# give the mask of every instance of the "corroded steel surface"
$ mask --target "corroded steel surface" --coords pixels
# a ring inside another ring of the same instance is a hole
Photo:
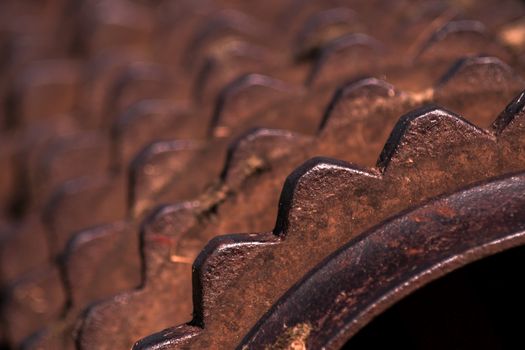
[[[495,1],[275,0],[261,2],[229,0],[195,1],[80,0],[7,1],[0,2],[0,290],[0,344],[9,348],[42,349],[127,349],[141,338],[171,326],[170,330],[142,341],[140,347],[180,346],[191,341],[194,347],[234,347],[279,297],[320,261],[355,236],[403,210],[479,181],[525,169],[524,130],[524,4],[516,0]],[[214,237],[231,232],[267,232],[259,235]],[[202,303],[192,304],[192,297],[202,292]],[[172,328],[191,319],[193,305],[194,323]]]
[[[525,224],[522,218],[525,208],[523,194],[525,177],[521,174],[478,185],[432,201],[413,210],[404,212],[348,242],[305,276],[303,280],[286,293],[255,326],[237,348],[244,349],[285,348],[296,342],[307,348],[338,349],[374,317],[411,292],[448,273],[472,262],[516,246],[525,244]]]

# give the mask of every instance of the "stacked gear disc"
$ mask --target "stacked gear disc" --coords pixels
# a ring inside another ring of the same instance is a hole
[[[525,232],[525,4],[517,0],[461,1],[316,0],[246,1],[224,0],[79,0],[7,0],[0,2],[0,165],[0,347],[7,349],[325,349],[352,348],[384,336],[374,332],[376,320],[387,320],[411,294],[481,260],[512,251],[517,262],[524,263]],[[495,336],[478,344],[499,348],[514,338],[496,326],[479,334]],[[429,339],[412,319],[410,336],[428,349]],[[396,336],[404,333],[399,321],[389,330]],[[501,292],[519,299],[519,287]],[[485,310],[488,306],[479,302],[472,310]]]

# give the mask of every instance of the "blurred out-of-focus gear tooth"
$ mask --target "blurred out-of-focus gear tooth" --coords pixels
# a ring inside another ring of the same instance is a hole
[[[245,38],[245,39],[256,43],[261,40],[268,30],[265,25],[245,14],[235,10],[222,10],[213,16],[200,27],[195,33],[184,53],[185,57],[184,61],[185,65],[191,69],[194,68],[195,61],[198,61],[207,55],[208,53],[224,43],[233,39]]]
[[[165,314],[166,308],[170,309],[174,306],[168,302],[181,292],[172,288],[180,273],[191,274],[191,257],[179,256],[173,250],[173,246],[180,238],[179,233],[185,232],[187,227],[194,226],[197,222],[198,206],[194,203],[184,202],[162,207],[145,221],[142,231],[142,253],[145,254],[144,283],[140,289],[132,290],[107,299],[88,310],[87,315],[83,318],[78,339],[81,347],[108,349],[115,346],[124,348],[132,345],[139,334],[143,334],[145,330],[144,325],[139,320],[158,322],[158,317],[166,317],[191,315],[191,305],[187,305],[173,313],[168,311],[169,316]],[[191,285],[181,285],[184,289],[184,296],[191,298]],[[120,331],[115,334],[105,326],[108,320]],[[149,283],[158,277],[163,278],[162,274],[166,276],[165,283]],[[102,334],[108,332],[113,335],[110,345]],[[173,262],[169,269],[164,269],[167,261]],[[146,326],[151,333],[154,327]],[[169,319],[165,319],[164,323],[169,323]]]
[[[401,117],[388,138],[376,166],[384,172],[389,168],[395,167],[404,164],[413,164],[421,157],[421,162],[427,159],[431,161],[440,155],[442,148],[441,144],[445,139],[447,143],[459,144],[458,148],[464,146],[462,142],[469,142],[473,139],[477,139],[475,145],[476,149],[486,151],[481,153],[490,152],[490,146],[485,150],[484,143],[493,143],[493,136],[485,130],[479,128],[457,115],[439,107],[430,105],[418,109]],[[422,157],[417,154],[427,147],[429,153]],[[447,159],[451,164],[453,159]],[[491,158],[497,156],[493,154]]]
[[[146,338],[141,339],[133,345],[133,350],[145,350],[150,349],[153,347],[160,350],[168,349],[176,347],[185,347],[191,340],[195,336],[200,332],[200,328],[192,325],[184,324],[174,327],[168,328],[156,334],[156,337]],[[160,340],[162,337],[164,341]]]
[[[448,22],[432,33],[420,47],[415,58],[418,60],[432,59],[434,57],[444,59],[449,58],[454,58],[460,55],[464,56],[482,53],[488,55],[496,56],[508,62],[511,57],[510,52],[502,45],[497,42],[496,38],[492,37],[484,25],[480,21],[466,20],[453,20]]]
[[[41,265],[39,269],[31,272],[10,285],[6,290],[3,302],[3,315],[10,321],[6,326],[6,330],[10,343],[14,344],[18,344],[25,338],[47,323],[61,315],[66,301],[66,297],[59,270],[57,266],[49,263]]]
[[[218,95],[215,103],[215,107],[209,128],[211,136],[222,138],[230,136],[235,129],[245,120],[255,112],[266,107],[271,103],[288,95],[301,93],[303,91],[299,87],[291,85],[285,82],[268,76],[257,74],[246,74],[235,79],[222,89]]]
[[[481,4],[477,4],[469,1],[461,3],[455,5],[463,8],[462,11],[466,12],[473,18],[477,18],[489,28],[493,29],[498,28],[505,24],[522,17],[525,16],[525,9],[522,3],[511,1],[502,6],[496,2],[485,1]],[[497,16],[493,15],[498,12]]]
[[[141,284],[141,263],[139,257],[139,238],[135,233],[138,229],[133,223],[121,221],[98,226],[80,231],[73,235],[64,251],[61,266],[64,276],[68,300],[64,316],[57,322],[48,324],[38,332],[34,333],[24,345],[29,349],[42,348],[74,348],[75,339],[71,335],[76,333],[78,318],[84,310],[85,306],[102,299],[108,298],[124,290],[129,290]],[[95,282],[101,288],[90,288]]]
[[[2,228],[0,239],[0,286],[5,286],[31,271],[35,268],[47,264],[51,259],[51,254],[48,247],[48,237],[39,217],[32,215],[22,223]]]
[[[65,181],[88,175],[89,176],[104,175],[110,168],[110,150],[108,140],[100,134],[95,132],[85,132],[81,133],[77,133],[53,140],[50,144],[45,145],[35,157],[35,164],[29,170],[29,176],[34,175],[30,179],[33,194],[31,192],[32,200],[36,203],[42,203],[44,199],[48,198],[54,188]]]
[[[105,51],[93,57],[85,64],[83,74],[83,80],[84,88],[81,93],[80,99],[82,108],[80,117],[83,123],[82,125],[87,128],[101,128],[107,125],[107,119],[106,115],[109,96],[112,91],[113,86],[126,69],[132,69],[134,62],[144,62],[147,58],[143,53],[130,49],[121,49],[115,48],[111,50]]]
[[[83,51],[91,55],[101,52],[106,49],[118,47],[139,49],[146,52],[151,51],[151,45],[154,26],[154,20],[151,12],[149,8],[137,2],[122,0],[103,0],[101,1],[83,1],[76,5],[77,9],[79,30],[79,45]]]
[[[157,5],[154,10],[156,13],[156,29],[154,41],[154,57],[157,57],[159,62],[166,64],[181,66],[185,66],[186,51],[191,44],[196,32],[200,28],[216,14],[218,7],[212,2],[206,0],[190,1],[164,1]]]
[[[155,198],[162,192],[166,192],[166,188],[171,185],[175,174],[184,172],[190,162],[205,145],[201,142],[176,140],[174,141],[158,141],[153,143],[141,151],[133,160],[130,167],[130,175],[128,187],[129,193],[128,204],[133,216],[139,216],[155,202]],[[183,193],[178,194],[181,199],[191,194],[200,192],[199,190],[188,186],[186,189],[187,194]]]
[[[336,0],[325,1],[297,0],[292,0],[282,6],[278,19],[278,23],[284,35],[295,35],[302,29],[308,19],[323,11],[329,10],[330,8],[349,6],[348,2]],[[293,36],[290,37],[292,40]]]
[[[64,254],[65,276],[70,294],[71,311],[78,313],[81,307],[95,300],[112,295],[119,291],[136,286],[140,284],[140,264],[137,258],[139,241],[131,232],[133,226],[126,222],[115,222],[108,225],[98,226],[78,232],[69,242]],[[98,289],[84,288],[92,284],[96,280],[101,285]],[[105,266],[108,266],[105,272],[100,271]],[[97,267],[99,269],[91,269]]]
[[[525,81],[509,66],[497,58],[485,56],[477,56],[460,59],[442,77],[435,87],[434,100],[439,104],[446,100],[447,106],[453,110],[462,111],[464,107],[469,104],[473,106],[480,119],[476,122],[479,126],[487,127],[493,121],[493,117],[482,112],[502,99],[510,100],[514,96],[525,86]]]
[[[214,97],[223,86],[238,76],[251,71],[260,71],[277,67],[284,62],[285,57],[281,57],[277,54],[260,45],[256,45],[240,40],[232,40],[218,50],[209,53],[203,60],[196,72],[192,91],[193,99],[198,103],[208,101]]]
[[[135,257],[139,254],[138,247],[139,243],[137,237],[132,235],[133,226],[125,222],[116,222],[111,224],[98,226],[78,232],[69,241],[62,258],[62,267],[66,289],[67,303],[65,312],[60,322],[51,323],[32,335],[24,344],[25,348],[31,349],[38,348],[75,348],[74,339],[71,335],[75,333],[76,321],[83,308],[94,301],[109,297],[122,290],[130,289],[140,284],[140,261]],[[100,288],[88,288],[96,282]]]
[[[450,95],[463,93],[474,92],[476,87],[481,85],[482,89],[497,88],[515,88],[524,82],[522,77],[516,75],[512,68],[498,58],[487,56],[475,56],[460,59],[447,71],[437,84],[437,88],[442,90],[447,89],[446,94]]]
[[[295,56],[299,59],[307,58],[315,53],[324,43],[348,33],[361,31],[360,25],[357,19],[354,11],[349,8],[342,8],[338,7],[320,12],[310,17],[304,24],[304,26],[299,32],[294,43]]]
[[[332,99],[325,110],[319,128],[318,132],[322,132],[329,122],[330,124],[337,123],[337,119],[344,119],[348,118],[349,113],[358,108],[365,109],[372,103],[377,103],[379,99],[387,99],[395,96],[403,92],[396,90],[394,86],[382,80],[371,77],[349,81],[340,86],[336,91]]]
[[[335,80],[339,77],[357,75],[360,71],[362,75],[364,70],[373,71],[379,62],[381,54],[385,49],[383,44],[377,40],[363,33],[350,33],[332,40],[327,43],[320,49],[315,61],[312,69],[307,78],[306,85],[320,84]]]
[[[112,137],[112,154],[113,166],[119,169],[124,168],[141,149],[143,147],[159,139],[180,139],[203,138],[206,132],[204,123],[200,121],[185,107],[177,103],[170,100],[156,99],[146,99],[138,102],[129,107],[115,119],[111,129]]]
[[[56,124],[63,122],[75,125],[74,115],[78,107],[77,103],[80,86],[80,67],[77,62],[58,60],[52,60],[43,62],[37,62],[26,68],[20,76],[16,77],[10,97],[12,106],[10,110],[9,123],[12,127],[28,125],[35,122]]]
[[[175,96],[177,82],[173,76],[173,72],[168,67],[153,63],[147,62],[134,62],[120,72],[112,84],[105,101],[102,102],[106,104],[105,119],[106,126],[111,125],[114,119],[127,108],[133,104],[143,99],[164,98],[171,98]]]
[[[248,131],[240,136],[229,145],[226,160],[221,175],[221,179],[232,187],[241,183],[248,174],[255,172],[267,171],[274,161],[286,155],[293,148],[305,145],[312,140],[308,136],[286,130],[282,130],[262,128],[255,128]]]
[[[107,223],[118,220],[125,217],[126,211],[125,199],[127,195],[125,185],[118,179],[112,179],[105,176],[97,176],[95,177],[85,177],[68,181],[57,188],[50,198],[44,209],[43,218],[48,234],[53,254],[58,254],[63,250],[72,233],[93,225]],[[87,207],[91,208],[89,217],[84,214]]]

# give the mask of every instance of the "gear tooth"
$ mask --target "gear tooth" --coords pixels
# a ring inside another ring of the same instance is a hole
[[[142,99],[155,98],[163,98],[173,97],[176,84],[174,82],[171,71],[166,67],[156,63],[144,62],[133,62],[119,73],[109,88],[107,100],[103,102],[106,108],[104,112],[106,119],[104,122],[104,127],[109,127],[115,115],[119,115],[127,108]]]
[[[283,252],[289,240],[293,242],[301,240],[321,245],[323,240],[318,235],[328,236],[330,231],[325,227],[333,225],[328,217],[319,213],[326,213],[328,208],[343,215],[348,215],[346,223],[355,222],[354,213],[370,210],[379,212],[393,205],[382,206],[383,191],[388,191],[385,186],[390,185],[394,188],[399,184],[413,181],[416,186],[419,180],[418,174],[408,174],[408,179],[392,176],[392,171],[382,176],[373,170],[364,170],[340,161],[324,158],[314,158],[300,166],[287,178],[282,191],[274,234],[281,239],[274,242],[278,244],[267,253],[261,252],[261,259],[271,256],[274,249]],[[460,117],[437,106],[427,106],[402,117],[397,127],[401,136],[391,144],[404,145],[406,140],[403,136],[412,135],[428,137],[428,129],[436,128],[438,133],[442,132],[442,125],[435,126],[435,121],[444,122],[450,132],[457,136],[452,142],[471,144],[476,147],[480,147],[476,139],[471,138],[471,133],[493,147],[495,143],[493,135],[469,123]],[[228,289],[228,283],[232,285],[242,284],[236,276],[236,268],[242,269],[243,263],[237,262],[232,264],[226,263],[227,258],[214,256],[205,250],[195,263],[198,273],[208,272],[211,278],[216,275],[227,276],[223,279],[229,281],[219,287],[211,282],[206,286],[207,277],[199,276],[194,282],[194,292],[202,293],[208,287],[211,297],[206,305],[206,296],[194,294],[195,308],[194,324],[204,327],[207,316],[214,309],[216,314],[221,307],[214,302],[226,298],[212,292]],[[254,271],[245,266],[242,277],[252,279],[264,274],[260,269],[250,264]],[[430,150],[437,152],[432,159],[433,164],[442,160],[439,156],[443,154],[443,146],[430,145]],[[425,198],[432,196],[433,190],[426,189],[422,194],[403,193],[408,197]],[[422,151],[409,144],[404,151],[399,151],[397,147],[392,147],[396,154],[406,155],[407,150],[416,148],[417,153]],[[232,256],[237,257],[235,248],[243,249],[231,244],[230,237],[225,237],[226,247],[232,247]],[[444,179],[444,183],[438,181],[440,190],[457,187],[457,181],[451,186]],[[209,247],[218,248],[224,241],[214,239]],[[341,203],[350,202],[353,197],[360,205],[353,206]],[[205,336],[196,342],[201,345],[209,339]],[[414,157],[415,166],[420,166],[419,162],[425,158],[418,159]],[[220,272],[214,274],[216,266],[220,266]],[[491,158],[488,167],[495,166]],[[481,170],[485,177],[490,171]],[[211,322],[217,322],[215,314]],[[407,177],[407,172],[400,172]],[[220,251],[220,247],[212,252]],[[301,233],[306,235],[298,238]]]
[[[523,123],[524,116],[525,98],[525,91],[523,91],[513,99],[506,107],[493,123],[491,127],[495,134],[499,135],[505,133],[509,129],[520,127]]]
[[[140,284],[141,280],[140,272],[139,245],[137,234],[133,234],[133,226],[126,222],[120,221],[83,230],[77,233],[72,237],[63,253],[63,267],[70,296],[69,302],[73,310],[79,310],[84,305],[88,305],[94,301],[109,297],[123,290],[131,289]],[[88,288],[95,279],[99,285],[97,289]],[[101,269],[105,269],[105,274],[99,275]]]
[[[112,337],[112,345],[116,348],[129,348],[136,339],[126,338],[126,332],[131,330],[125,327],[127,322],[122,322],[122,320],[115,316],[126,312],[130,318],[134,318],[133,309],[135,300],[143,294],[141,290],[131,290],[101,301],[96,301],[85,310],[81,318],[77,320],[75,339],[76,346],[82,349],[99,349],[104,348],[105,341],[103,339],[107,341],[108,337]],[[119,332],[113,332],[107,328],[109,324],[113,327],[118,327]],[[151,306],[143,303],[142,307],[149,307]],[[132,332],[137,332],[137,330],[132,328]],[[126,339],[123,342],[122,338]]]
[[[316,157],[307,161],[293,171],[285,180],[279,201],[279,208],[274,233],[279,236],[285,236],[288,231],[288,228],[296,223],[306,219],[305,216],[313,215],[308,211],[315,203],[322,202],[322,198],[333,195],[334,191],[341,190],[340,186],[347,187],[354,183],[368,182],[371,180],[378,179],[377,175],[369,171],[339,160],[320,157]]]
[[[486,111],[511,100],[518,92],[522,90],[525,82],[514,70],[498,58],[485,56],[476,56],[458,60],[441,79],[437,84],[434,93],[434,102],[440,104],[445,104],[454,110],[465,110],[465,106],[469,106],[470,113],[476,114],[478,126],[487,127],[493,122],[494,114]]]
[[[18,277],[28,273],[37,266],[45,265],[50,260],[51,254],[48,247],[47,235],[40,219],[33,214],[23,224],[0,229],[0,286],[4,286],[14,281]]]
[[[285,82],[265,75],[252,73],[243,75],[235,79],[223,88],[217,97],[213,114],[209,127],[209,136],[225,137],[233,133],[231,129],[234,129],[245,119],[251,114],[260,109],[281,98],[300,92],[300,89]],[[241,113],[237,105],[244,100],[243,96],[249,95],[251,100],[249,105],[243,105],[243,113]]]
[[[146,337],[136,342],[133,346],[132,350],[149,350],[153,349],[158,350],[169,350],[175,348],[182,348],[187,345],[192,339],[200,333],[201,329],[202,328],[186,324],[185,324],[176,327],[172,327]]]
[[[27,126],[35,122],[33,119],[38,116],[38,118],[44,118],[48,124],[55,128],[59,126],[61,120],[52,120],[55,118],[72,113],[75,107],[75,99],[80,90],[81,67],[77,62],[70,60],[60,60],[56,59],[37,62],[26,68],[16,79],[12,87],[11,95],[10,95],[12,106],[11,114],[7,116],[8,120],[7,123],[12,127]]]
[[[359,27],[356,23],[356,13],[348,7],[338,7],[321,11],[310,16],[304,23],[302,27],[298,32],[293,43],[295,55],[296,59],[301,60],[311,56],[326,42],[342,34],[359,29]]]
[[[99,348],[104,344],[108,337],[113,337],[112,344],[117,348],[127,348],[136,340],[158,329],[149,327],[147,322],[154,321],[156,325],[160,323],[168,327],[172,324],[168,319],[157,319],[150,309],[167,308],[176,313],[186,314],[190,317],[191,307],[187,311],[182,308],[172,309],[173,299],[179,297],[191,298],[191,290],[186,296],[184,286],[173,287],[181,275],[190,274],[189,267],[189,260],[193,261],[192,255],[198,253],[190,251],[189,247],[184,247],[183,255],[179,255],[179,245],[184,233],[188,233],[188,228],[196,225],[200,208],[197,202],[184,202],[175,204],[162,206],[145,218],[141,230],[141,242],[144,267],[143,284],[137,289],[127,291],[93,305],[82,318],[77,339],[82,348]],[[129,319],[140,319],[141,321],[130,324]],[[120,329],[119,334],[114,334],[113,327]],[[170,264],[169,269],[165,270],[166,263]]]
[[[65,208],[69,207],[69,201],[74,201],[77,196],[81,196],[83,192],[88,192],[99,187],[105,183],[106,178],[98,178],[83,177],[81,178],[68,181],[57,187],[51,195],[44,207],[42,220],[48,232],[52,232],[55,236],[59,236],[63,235],[65,231],[69,231],[69,227],[62,229],[62,225],[60,215],[63,212],[61,208]],[[50,247],[53,256],[60,252],[68,239],[62,238],[62,243],[57,247],[55,243]],[[47,238],[49,242],[61,240],[54,237],[54,239]]]
[[[186,121],[189,116],[189,111],[178,103],[174,103],[168,100],[154,99],[142,100],[132,105],[119,115],[113,124],[111,130],[113,147],[112,154],[113,166],[120,170],[140,151],[140,146],[149,144],[159,139],[187,138],[194,135],[182,126],[186,126]],[[204,129],[202,132],[196,132],[196,134],[205,135]]]
[[[63,251],[63,260],[65,261],[69,260],[72,255],[86,244],[89,244],[95,242],[99,239],[103,238],[109,233],[110,235],[112,231],[118,228],[122,229],[125,225],[125,222],[115,222],[110,224],[97,226],[76,232],[67,243],[66,247]]]
[[[328,81],[336,80],[362,71],[364,64],[360,62],[366,62],[366,69],[370,70],[379,58],[379,54],[385,51],[385,49],[382,43],[376,39],[366,34],[360,33],[351,33],[330,41],[321,49],[310,72],[306,80],[306,85],[319,85]],[[356,51],[360,52],[359,58],[355,57]],[[350,58],[345,56],[346,53],[351,54]],[[362,52],[357,51],[361,48]]]
[[[203,327],[218,298],[224,291],[226,286],[242,272],[248,261],[256,258],[259,253],[278,242],[278,238],[271,233],[262,233],[264,234],[242,235],[226,235],[213,238],[204,248],[194,261],[193,268],[193,319],[191,323]]]
[[[472,140],[481,137],[489,141],[493,141],[491,135],[484,130],[477,127],[461,117],[440,107],[433,105],[428,105],[412,111],[402,116],[394,127],[378,159],[377,166],[382,172],[386,172],[393,165],[398,166],[403,163],[416,163],[423,153],[425,157],[435,158],[442,150],[441,143],[446,141],[447,147],[455,143],[463,143],[467,140]]]
[[[484,24],[478,21],[470,20],[451,20],[433,32],[428,37],[419,48],[415,57],[416,60],[420,60],[434,58],[454,58],[460,55],[468,55],[483,52],[499,56],[505,59],[510,58],[508,53],[503,46],[498,45],[490,36]]]
[[[452,96],[455,94],[461,95],[461,94],[485,91],[496,91],[520,88],[524,85],[521,77],[514,72],[512,68],[498,58],[486,56],[475,56],[460,59],[445,73],[436,86],[436,94]]]
[[[108,109],[108,104],[107,97],[110,93],[117,79],[121,75],[123,70],[127,69],[134,61],[144,61],[144,56],[132,50],[121,50],[115,51],[111,50],[100,54],[89,61],[86,70],[85,79],[85,90],[79,97],[80,103],[85,106],[85,117],[83,121],[88,128],[100,128],[108,125],[108,121],[115,119],[112,114],[109,119],[107,115]]]
[[[110,222],[125,217],[125,187],[123,182],[113,180],[105,176],[97,177],[85,177],[68,181],[56,189],[45,206],[43,213],[43,221],[49,235],[49,241],[53,255],[59,254],[64,247],[72,232],[77,231],[94,224],[101,224]],[[85,206],[93,204],[93,210],[91,210],[89,218],[85,214]],[[102,197],[104,201],[98,200]]]
[[[181,346],[185,344],[200,333],[205,324],[210,311],[212,311],[216,301],[230,281],[235,279],[248,261],[256,258],[259,253],[277,242],[278,238],[271,233],[248,235],[226,235],[217,237],[209,241],[193,263],[193,318],[190,323],[167,329],[149,336],[140,340],[135,344],[134,349],[150,348],[161,349],[174,345]]]
[[[78,4],[71,9],[79,12],[79,44],[85,52],[94,56],[98,53],[119,46],[125,46],[133,48],[138,51],[147,50],[148,45],[153,41],[154,27],[154,21],[152,12],[146,6],[136,3],[132,3],[124,1],[105,3],[96,3],[84,2]],[[115,25],[114,17],[118,17],[118,25]]]
[[[55,141],[50,141],[36,157],[34,168],[30,170],[34,175],[31,181],[34,187],[31,194],[36,205],[40,204],[43,200],[47,198],[52,190],[62,183],[69,180],[84,176],[101,176],[105,174],[110,167],[109,144],[108,140],[100,133],[96,132],[88,132],[84,133],[76,133],[70,136],[60,138]]]
[[[286,130],[282,130],[262,128],[255,128],[249,130],[241,135],[229,145],[225,164],[221,173],[221,178],[223,182],[235,182],[235,178],[241,180],[249,173],[262,170],[266,166],[269,161],[274,161],[278,159],[289,152],[291,148],[295,148],[305,144],[309,141],[311,141],[309,137]]]
[[[153,277],[161,267],[167,253],[173,263],[181,263],[186,264],[194,259],[197,254],[188,247],[184,250],[184,255],[178,255],[178,245],[184,234],[188,232],[189,227],[194,226],[197,222],[202,209],[199,202],[181,202],[173,204],[160,206],[147,217],[145,219],[141,229],[142,249],[144,257],[146,279]]]
[[[343,114],[347,107],[347,103],[350,104],[350,108],[366,107],[377,99],[388,98],[401,94],[394,86],[383,80],[372,77],[366,77],[342,84],[336,91],[333,97],[325,111],[318,130],[319,133],[325,128],[330,121],[336,118],[339,114]]]
[[[3,316],[8,317],[11,321],[7,328],[9,341],[13,344],[20,344],[22,340],[34,333],[41,325],[46,324],[59,316],[63,311],[63,307],[66,301],[66,297],[61,278],[57,265],[47,264],[38,269],[22,277],[8,287],[5,295],[3,299]]]
[[[202,151],[204,145],[198,141],[175,140],[173,141],[161,141],[155,142],[142,150],[133,160],[130,166],[129,181],[129,198],[128,203],[130,211],[133,217],[140,217],[145,210],[150,207],[155,197],[169,186],[176,173],[180,173],[195,156],[198,152]]]
[[[207,103],[215,97],[226,84],[244,72],[269,70],[264,64],[269,61],[278,61],[283,59],[280,55],[269,51],[268,48],[242,41],[232,41],[233,42],[227,44],[217,52],[211,52],[204,58],[203,63],[199,65],[192,90],[192,94],[193,100],[197,103]]]
[[[242,12],[235,10],[222,10],[205,22],[205,24],[198,29],[186,50],[184,60],[185,64],[190,67],[204,55],[208,46],[220,40],[221,36],[226,38],[234,35],[238,37],[243,37],[248,39],[252,38],[259,37],[264,33],[265,29],[262,23]]]
[[[83,307],[96,301],[108,298],[124,290],[129,290],[139,285],[141,281],[138,237],[133,235],[132,228],[129,223],[122,221],[86,229],[75,234],[69,241],[63,253],[61,260],[61,267],[66,288],[67,308],[71,319],[78,316]],[[59,323],[55,322],[33,334],[26,343],[28,349],[53,348],[66,346],[74,347],[73,339],[63,334],[74,334],[74,322]],[[97,281],[98,288],[91,288],[93,281]],[[99,273],[104,269],[104,274]]]

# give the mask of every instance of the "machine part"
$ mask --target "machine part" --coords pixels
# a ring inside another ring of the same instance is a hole
[[[277,222],[273,233],[228,236],[214,239],[196,259],[193,272],[194,318],[190,325],[204,327],[199,335],[188,340],[193,347],[232,347],[255,322],[272,303],[310,269],[346,241],[358,235],[364,230],[401,211],[442,193],[453,191],[474,182],[514,171],[521,166],[508,163],[501,148],[506,142],[499,138],[520,128],[524,97],[520,94],[494,122],[494,132],[483,131],[447,112],[434,107],[417,110],[402,117],[392,132],[379,158],[377,168],[368,170],[338,161],[322,159],[313,159],[297,169],[289,176],[282,191]],[[233,301],[249,297],[250,310]],[[167,341],[161,333],[158,338],[160,343]],[[497,140],[492,139],[497,134]]]
[[[475,261],[512,248],[525,244],[525,222],[523,218],[525,203],[523,196],[525,189],[525,176],[520,174],[476,185],[453,194],[444,196],[411,210],[398,214],[393,218],[361,234],[344,245],[311,271],[282,297],[254,327],[239,345],[237,349],[262,349],[309,348],[338,349],[375,317],[406,296],[434,280]]]
[[[513,0],[485,2],[352,0],[273,0],[268,2],[169,0],[142,2],[126,0],[79,1],[47,0],[36,2],[6,0],[0,4],[0,72],[0,130],[2,175],[0,181],[0,249],[2,296],[0,341],[30,349],[72,349],[78,345],[96,348],[129,348],[140,336],[188,320],[191,312],[191,263],[210,239],[224,232],[264,232],[274,224],[279,193],[286,175],[309,158],[321,155],[358,163],[374,177],[391,176],[416,182],[412,195],[399,206],[416,204],[443,191],[455,190],[474,181],[522,169],[520,130],[511,116],[492,129],[485,129],[504,104],[524,88],[518,17],[525,13],[524,4]],[[416,166],[388,154],[407,167],[393,175],[391,163],[371,169],[399,116],[430,103],[445,107],[431,112],[445,115],[444,129],[458,127],[468,138],[450,137],[451,154],[445,156],[445,143],[430,143],[438,155],[419,149],[410,156]],[[375,218],[363,218],[363,229],[396,212],[393,208]],[[457,179],[449,179],[443,171],[451,161]],[[476,159],[483,162],[478,174],[468,167]],[[482,149],[477,155],[466,144],[479,141]],[[421,174],[433,174],[440,182],[418,180]],[[455,116],[447,110],[458,112],[478,128]],[[389,14],[377,21],[377,9]],[[319,213],[319,223],[332,213]],[[87,327],[96,315],[96,329]],[[86,308],[116,294],[114,299]],[[392,186],[406,186],[402,180]]]

